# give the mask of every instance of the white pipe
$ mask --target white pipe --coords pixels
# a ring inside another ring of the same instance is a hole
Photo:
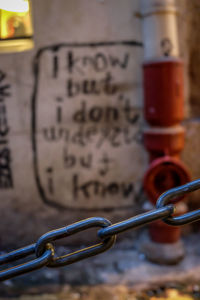
[[[1,9],[12,12],[20,12],[25,13],[29,11],[29,4],[28,0],[0,0],[0,9]]]
[[[142,26],[143,33],[144,53],[144,60],[151,60],[161,58],[168,56],[173,57],[179,57],[178,35],[177,31],[176,16],[177,12],[174,0],[141,0],[141,14],[143,19]]]

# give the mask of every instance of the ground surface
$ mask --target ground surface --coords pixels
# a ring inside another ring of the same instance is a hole
[[[0,300],[10,299],[31,300],[42,300],[89,299],[87,300],[100,299],[128,300],[135,299],[142,300],[151,299],[166,299],[171,300],[200,299],[199,289],[200,277],[200,243],[199,234],[194,234],[184,239],[184,246],[186,251],[186,255],[184,259],[176,265],[170,266],[160,265],[147,261],[145,255],[139,251],[139,247],[140,243],[134,244],[129,240],[122,243],[117,243],[113,249],[103,254],[67,267],[54,270],[46,268],[28,275],[24,275],[12,280],[6,281],[0,285]],[[174,286],[181,290],[185,289],[186,295],[178,297],[176,293],[172,291],[171,298],[164,295],[167,286],[170,290]],[[60,249],[60,251],[65,253],[66,249]],[[193,296],[187,296],[188,293]],[[147,290],[146,294],[142,293]],[[161,296],[159,298],[154,297]]]
[[[164,286],[159,287],[155,287],[151,289],[137,292],[132,288],[120,285],[114,286],[103,285],[92,287],[85,286],[79,287],[73,287],[67,286],[63,287],[62,291],[54,294],[30,295],[25,295],[18,297],[12,298],[12,300],[80,300],[130,300],[179,300],[185,300],[200,299],[200,290],[199,285],[195,284],[186,285],[180,285],[176,287]],[[2,300],[11,300],[11,298],[0,298]]]

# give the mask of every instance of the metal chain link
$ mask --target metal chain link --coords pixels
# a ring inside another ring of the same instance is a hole
[[[0,265],[1,265],[13,262],[31,255],[35,255],[34,259],[19,265],[0,271],[0,281],[6,280],[14,277],[23,274],[39,269],[45,266],[52,268],[68,265],[89,257],[99,254],[109,249],[115,243],[116,235],[130,229],[145,225],[156,220],[162,220],[168,224],[175,226],[184,225],[195,221],[200,220],[200,209],[187,213],[181,216],[175,217],[171,216],[175,213],[175,198],[176,198],[190,192],[200,189],[200,179],[199,179],[179,187],[171,189],[161,195],[158,200],[155,209],[145,213],[138,215],[115,224],[111,224],[111,222],[104,218],[98,217],[94,217],[83,220],[62,228],[48,232],[40,237],[36,243],[25,247],[0,256]],[[90,228],[100,228],[97,233],[98,238],[100,239],[99,243],[63,256],[57,257],[55,253],[55,249],[52,243],[53,241],[64,238],[89,229]]]

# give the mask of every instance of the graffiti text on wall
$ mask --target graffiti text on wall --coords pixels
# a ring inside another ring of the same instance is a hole
[[[6,74],[2,71],[0,69],[0,189],[11,188],[13,187],[13,179],[11,165],[11,151],[9,147],[9,128],[7,112],[7,107],[6,102],[7,98],[11,96],[10,91],[10,85],[6,83]]]
[[[113,42],[115,43],[89,44],[70,44],[56,45],[42,49],[37,54],[34,65],[35,77],[35,84],[32,103],[33,112],[32,123],[32,131],[35,175],[37,184],[42,198],[45,202],[62,208],[81,209],[106,209],[123,206],[128,207],[131,203],[136,193],[134,181],[134,169],[123,170],[123,164],[130,165],[129,160],[134,150],[138,153],[140,138],[140,117],[141,113],[137,103],[138,93],[138,71],[141,66],[136,64],[137,54],[134,50],[138,52],[142,44],[135,42]]]

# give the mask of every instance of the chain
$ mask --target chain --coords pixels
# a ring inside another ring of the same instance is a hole
[[[179,187],[171,189],[161,195],[158,200],[155,209],[145,213],[138,215],[115,224],[111,224],[111,222],[104,218],[100,217],[94,217],[83,220],[62,228],[48,232],[39,238],[36,243],[25,247],[0,256],[0,265],[17,261],[31,255],[35,255],[34,259],[19,265],[0,271],[0,281],[6,280],[14,277],[23,274],[39,269],[45,266],[52,268],[68,265],[89,257],[102,253],[112,247],[116,239],[116,235],[130,229],[133,229],[147,224],[156,220],[162,220],[168,224],[175,226],[184,225],[195,221],[200,220],[200,209],[193,211],[177,217],[173,217],[175,210],[175,198],[179,197],[187,193],[200,189],[200,179],[199,179]],[[67,237],[94,227],[98,228],[97,235],[99,239],[99,243],[63,256],[57,257],[55,253],[55,249],[52,243],[56,240]]]

